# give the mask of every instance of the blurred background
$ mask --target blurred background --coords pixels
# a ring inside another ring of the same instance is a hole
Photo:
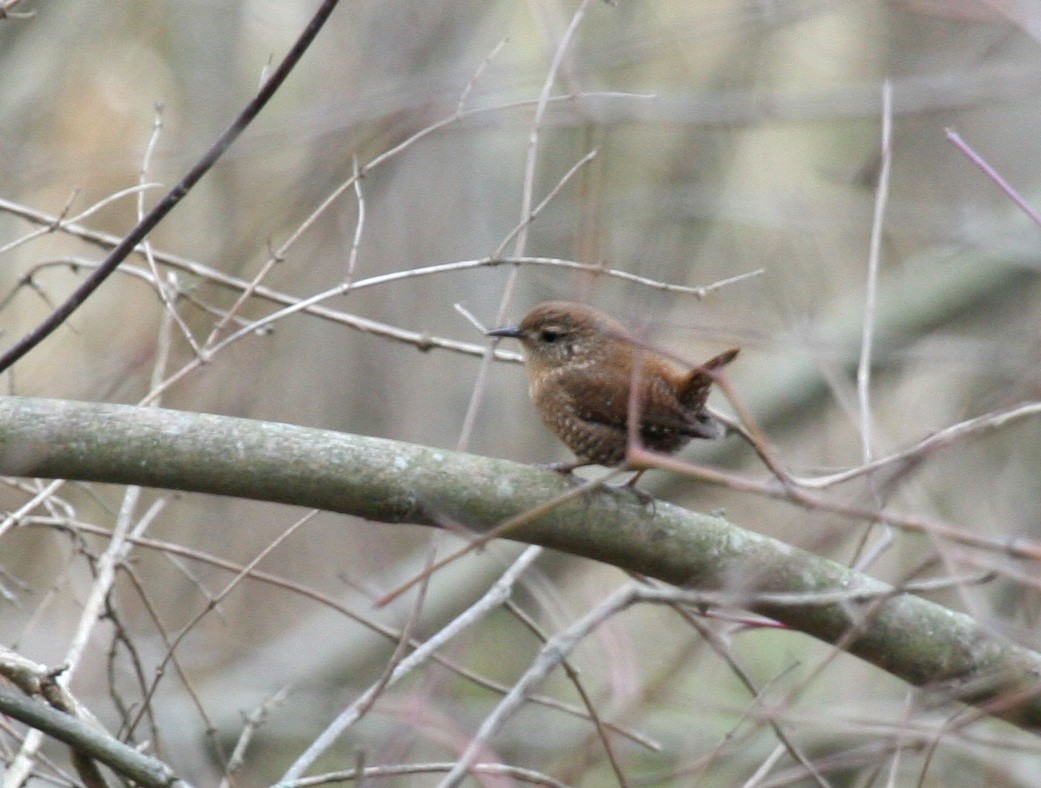
[[[586,301],[647,332],[654,342],[694,363],[735,344],[743,348],[730,380],[790,472],[809,478],[881,457],[962,420],[1037,398],[1039,228],[946,138],[953,129],[1036,206],[1041,185],[1041,7],[994,0],[606,2],[344,2],[272,103],[204,180],[149,237],[154,250],[206,269],[156,262],[190,336],[200,346],[243,291],[206,275],[207,268],[296,299],[391,272],[508,254],[558,258],[630,272],[660,282],[699,287],[763,268],[761,274],[695,297],[575,269],[531,265],[470,268],[368,286],[323,301],[327,314],[294,314],[227,346],[163,391],[161,405],[373,435],[534,463],[569,458],[531,409],[521,366],[498,362],[482,373],[483,336],[453,307],[458,303],[489,327],[549,298]],[[81,232],[38,232],[50,215],[118,238],[136,222],[138,182],[147,208],[184,174],[246,103],[307,22],[315,5],[265,1],[150,3],[22,3],[32,17],[0,19],[0,345],[9,346],[68,295],[107,250]],[[757,701],[698,633],[667,610],[637,608],[608,622],[578,648],[573,661],[602,716],[661,743],[657,752],[618,737],[619,762],[633,785],[728,784],[783,785],[806,779],[787,754],[763,767],[779,743],[770,718],[837,784],[1037,784],[1041,742],[997,721],[942,730],[957,708],[929,703],[893,677],[798,634],[708,621],[764,693]],[[397,630],[408,621],[412,603],[374,611],[370,600],[415,573],[431,545],[459,543],[426,530],[319,514],[260,565],[280,582],[244,581],[185,637],[150,702],[155,721],[137,728],[187,780],[216,785],[247,714],[287,687],[254,736],[237,784],[270,784],[339,710],[377,680],[396,646],[330,603]],[[195,558],[139,547],[110,595],[112,618],[99,624],[71,689],[113,730],[137,711],[166,646],[235,575],[204,556],[244,565],[303,514],[287,507],[146,490],[138,511],[165,502],[147,535],[195,551]],[[183,328],[169,325],[147,262],[137,255],[97,295],[3,379],[5,391],[21,395],[135,403],[194,358]],[[986,535],[1041,539],[1040,424],[1026,418],[828,492],[835,500],[929,515]],[[75,524],[111,529],[125,489],[68,483],[0,541],[0,639],[29,658],[55,666],[63,660],[104,542]],[[500,696],[438,665],[429,665],[386,693],[319,766],[323,768],[454,759]],[[997,580],[933,596],[1032,648],[1039,648],[1037,567],[1002,555],[895,532],[887,545],[878,529],[868,535],[871,574],[887,580],[998,571]],[[697,510],[724,509],[732,522],[850,563],[867,525],[655,471],[642,484],[648,491]],[[580,786],[614,780],[590,722],[532,707],[492,742],[497,757]],[[559,631],[627,579],[612,568],[546,553],[514,600],[549,633]],[[443,655],[508,687],[525,671],[540,642],[505,610],[448,644]],[[438,575],[414,635],[426,638],[480,596],[517,551],[503,543]],[[753,452],[735,439],[690,447],[683,456],[767,480]],[[869,442],[864,442],[855,374],[866,315],[874,322]],[[885,185],[875,310],[865,311],[878,186]],[[592,151],[519,237],[530,152],[536,206]],[[882,172],[883,84],[892,86],[891,169]],[[253,295],[236,311],[235,320],[257,320],[282,305]],[[350,327],[352,315],[412,333],[413,343]],[[11,511],[28,501],[33,486],[10,480],[0,504]],[[572,684],[555,674],[543,692],[579,706]],[[464,351],[424,346],[423,337],[469,344]],[[434,784],[438,777],[410,777],[389,784]]]

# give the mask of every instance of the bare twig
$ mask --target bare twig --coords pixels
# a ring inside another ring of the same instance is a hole
[[[64,654],[62,673],[54,680],[60,687],[68,687],[83,657],[90,637],[99,621],[114,580],[117,565],[125,559],[131,546],[126,537],[130,530],[132,515],[140,488],[132,485],[127,491],[108,546],[98,561],[95,571],[96,576],[84,605],[73,637]],[[21,786],[28,778],[33,766],[33,757],[43,742],[43,731],[35,729],[27,735],[18,752],[12,760],[5,777],[8,786]]]
[[[271,710],[282,702],[288,694],[289,688],[283,687],[264,700],[261,704],[246,716],[244,726],[228,760],[224,776],[219,788],[228,788],[233,784],[230,778],[244,764],[246,752],[256,731],[262,726]]]
[[[542,648],[530,667],[516,683],[510,692],[485,719],[456,763],[440,784],[440,788],[451,788],[461,783],[490,739],[498,732],[506,720],[519,709],[527,697],[560,663],[586,635],[606,620],[635,602],[639,595],[639,586],[631,583],[620,588],[576,622],[551,638]]]
[[[450,771],[453,763],[436,763],[401,764],[365,767],[361,771],[353,769],[329,773],[278,784],[276,788],[308,788],[315,786],[353,782],[359,785],[362,779],[442,773]],[[565,784],[545,774],[529,769],[498,763],[477,763],[472,766],[471,772],[478,775],[506,777],[524,783],[552,788],[569,788]]]
[[[854,468],[823,476],[809,477],[790,477],[798,486],[810,489],[824,489],[859,477],[885,467],[901,464],[909,464],[922,460],[932,453],[955,445],[962,440],[999,429],[1023,419],[1041,415],[1041,403],[1029,402],[1016,405],[1004,410],[981,415],[957,423],[936,432],[903,449]]]
[[[892,85],[888,79],[883,84],[880,165],[875,197],[869,255],[860,351],[856,376],[859,411],[859,422],[863,463],[868,465],[874,457],[875,443],[870,392],[873,345],[877,312],[877,296],[885,211],[888,200],[892,155]],[[861,535],[854,553],[854,566],[863,572],[892,542],[892,532],[888,526],[883,526],[882,534],[870,552],[864,553],[872,532],[870,527]],[[872,483],[877,505],[881,505],[881,499]]]
[[[888,199],[892,153],[892,85],[888,80],[883,84],[882,101],[882,125],[881,160],[876,191],[868,264],[868,270],[860,353],[857,371],[857,390],[860,407],[860,426],[863,462],[868,463],[873,459],[874,451],[870,393],[872,356],[876,314],[876,307],[885,209]]]
[[[129,732],[133,730],[142,717],[145,709],[158,687],[159,678],[183,639],[194,630],[195,626],[204,618],[229,594],[238,586],[261,561],[293,534],[311,520],[318,512],[311,511],[293,523],[261,550],[257,554],[215,597],[209,600],[203,607],[181,630],[168,646],[164,655],[156,669],[156,679],[148,690],[141,711],[128,727]]]
[[[144,190],[159,188],[161,184],[147,183],[126,188],[113,193],[95,203],[80,213],[70,217],[67,216],[71,203],[77,193],[73,194],[60,215],[54,216],[0,198],[0,208],[42,226],[38,229],[12,241],[0,246],[0,255],[58,230],[67,231],[71,228],[79,228],[79,223],[95,213],[125,197],[135,195]],[[117,236],[109,236],[109,241],[106,246],[115,247],[121,239]],[[136,251],[143,252],[143,248],[139,247]]]
[[[611,743],[608,730],[595,706],[580,677],[579,671],[574,667],[569,659],[563,658],[560,663],[581,699],[594,726],[597,739],[601,744],[611,767],[620,786],[627,786],[628,782],[614,748]],[[512,600],[508,600],[505,604],[506,609],[523,623],[525,627],[537,637],[544,646],[549,641],[549,637],[531,616]]]
[[[960,135],[951,128],[945,131],[948,140],[953,144],[996,185],[1037,225],[1041,227],[1041,214],[1030,205],[985,159],[966,143]]]
[[[463,113],[465,104],[480,78],[487,67],[501,51],[507,42],[505,38],[499,41],[492,49],[482,62],[475,70],[473,74],[461,93],[456,106],[456,114],[459,115]]]
[[[330,748],[344,731],[357,720],[384,687],[395,683],[423,663],[439,648],[458,634],[487,616],[502,605],[509,597],[518,579],[541,553],[541,548],[529,547],[480,599],[466,611],[456,617],[444,628],[399,662],[388,676],[369,689],[333,720],[284,773],[280,782],[287,783],[297,779],[324,753]]]
[[[338,3],[338,0],[324,0],[319,8],[283,60],[239,115],[197,163],[116,246],[102,263],[77,289],[65,302],[34,329],[0,356],[0,371],[5,370],[41,342],[63,323],[115,270],[118,266],[148,234],[181,200],[209,170],[253,120],[282,84],[319,32]]]
[[[502,240],[490,257],[495,260],[501,258],[507,245],[521,233],[525,228],[529,226],[580,169],[595,158],[598,154],[598,150],[592,150],[580,159],[559,179],[557,183],[546,195],[540,203],[528,212],[522,219]],[[518,257],[524,252],[519,249],[515,253]]]
[[[344,280],[349,283],[353,280],[365,222],[365,204],[364,197],[361,187],[361,176],[357,157],[352,158],[354,189],[357,206],[357,214],[355,230],[352,239]]]
[[[191,330],[177,310],[177,285],[173,282],[168,282],[160,273],[154,257],[151,242],[146,237],[142,241],[142,246],[147,265],[152,273],[155,289],[167,312],[176,323],[183,336],[195,353],[199,353],[200,349]],[[144,201],[148,170],[162,131],[162,105],[156,105],[153,129],[149,139],[139,172],[139,189],[136,194],[137,216],[139,222],[143,221],[146,215]],[[170,279],[174,276],[171,272]]]
[[[575,12],[556,49],[541,90],[530,127],[522,190],[519,230],[516,234],[513,255],[522,257],[525,253],[534,199],[535,175],[542,124],[550,99],[551,90],[555,83],[566,53],[592,0],[582,0]],[[475,376],[470,399],[464,417],[456,449],[463,450],[467,446],[485,390],[488,374],[498,343],[497,338],[489,341]],[[518,269],[514,268],[510,272],[502,291],[496,316],[496,322],[501,325],[508,310],[517,281]]]

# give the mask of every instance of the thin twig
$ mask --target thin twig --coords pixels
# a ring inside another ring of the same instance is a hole
[[[602,745],[612,770],[620,786],[628,786],[628,781],[625,776],[620,762],[608,735],[607,729],[592,699],[580,678],[579,672],[566,657],[560,663],[583,703],[594,725],[597,738]],[[549,642],[549,637],[531,616],[512,600],[508,600],[505,604],[506,609],[521,621],[524,626],[538,638],[543,645]]]
[[[280,779],[280,783],[286,783],[297,779],[323,754],[332,746],[343,732],[356,721],[384,687],[392,685],[423,663],[439,648],[460,633],[498,609],[510,595],[516,582],[542,552],[541,548],[528,547],[490,589],[475,603],[397,664],[389,675],[364,693],[336,717],[294,762]]]
[[[151,538],[135,538],[132,534],[127,538],[136,545],[171,556],[179,556],[236,574],[245,573],[250,579],[276,587],[315,602],[342,615],[370,631],[395,642],[400,638],[400,632],[353,610],[327,595],[294,581],[255,569],[251,570],[237,563],[181,545]],[[473,672],[434,652],[430,658],[440,666],[477,686],[498,694],[505,694],[509,688]],[[107,538],[111,531],[89,523],[73,522],[66,518],[50,518],[36,517],[23,519],[22,525],[66,528]],[[637,732],[611,723],[604,723],[614,732],[651,751],[660,751],[660,744]],[[547,697],[533,697],[532,702],[583,719],[589,718],[581,709]],[[415,639],[409,644],[415,649],[420,648],[423,643]],[[168,652],[171,644],[170,639],[164,635],[163,640]],[[206,595],[215,607],[219,602],[213,595]],[[152,616],[158,627],[158,618]]]
[[[53,216],[4,200],[0,200],[0,208],[15,215],[20,216],[36,224],[43,224],[40,228],[12,241],[0,246],[0,255],[32,241],[59,230],[67,231],[71,228],[78,228],[80,222],[106,207],[125,197],[135,195],[147,189],[159,188],[162,184],[154,183],[140,183],[113,193],[95,203],[80,213],[70,217],[66,216],[71,203],[67,203],[61,214]],[[121,239],[117,236],[110,236],[111,241],[107,246],[116,246]],[[75,191],[69,201],[76,197]],[[139,248],[134,251],[143,252]]]
[[[466,102],[483,73],[492,60],[501,52],[506,43],[507,39],[503,38],[496,44],[482,62],[475,70],[473,74],[461,93],[456,106],[456,115],[462,114]]]
[[[985,159],[966,143],[960,135],[949,127],[945,132],[947,139],[953,144],[994,183],[1037,225],[1041,227],[1041,214],[1030,205]]]
[[[630,582],[614,592],[592,610],[549,640],[511,690],[485,719],[451,770],[440,784],[438,788],[452,788],[460,784],[488,742],[501,728],[505,721],[519,709],[527,697],[591,631],[608,619],[634,603],[639,597],[639,585]]]
[[[1041,402],[1029,402],[1016,405],[1006,409],[970,418],[942,429],[899,451],[857,467],[824,476],[810,477],[791,477],[792,481],[800,487],[821,490],[851,480],[885,467],[902,463],[909,464],[924,459],[928,454],[949,447],[966,438],[999,429],[1019,419],[1041,416]]]
[[[309,788],[313,786],[351,782],[357,785],[362,779],[442,773],[450,771],[453,766],[452,762],[437,763],[396,764],[364,767],[360,773],[357,768],[303,778],[287,783],[279,783],[275,788]],[[480,763],[472,765],[471,770],[474,774],[492,777],[506,777],[524,783],[552,788],[569,788],[565,784],[545,774],[529,769],[498,763]]]
[[[592,0],[582,0],[575,12],[556,49],[541,90],[530,127],[522,190],[520,218],[520,231],[516,234],[513,256],[521,256],[525,254],[534,198],[535,175],[542,124],[550,99],[551,88],[555,83],[565,55]],[[472,391],[460,432],[457,449],[464,450],[468,443],[486,387],[488,375],[499,341],[493,338],[487,345],[474,379]],[[500,298],[496,318],[497,324],[501,324],[509,308],[520,270],[515,267],[509,273]]]
[[[461,342],[424,333],[405,330],[355,315],[321,306],[320,302],[347,292],[415,277],[502,265],[536,265],[592,272],[668,292],[688,294],[700,297],[709,292],[762,274],[764,269],[753,270],[706,285],[694,287],[663,282],[616,269],[557,258],[539,257],[524,257],[484,258],[439,264],[383,274],[336,287],[318,296],[305,299],[291,295],[238,278],[188,259],[167,253],[154,252],[156,260],[216,285],[250,293],[258,298],[286,306],[297,306],[300,311],[362,331],[416,346],[423,350],[438,348],[482,357],[487,351],[487,345]],[[0,209],[52,229],[58,218],[0,198]],[[119,237],[68,223],[61,223],[60,229],[88,242],[107,247],[119,243]],[[521,362],[521,354],[496,348],[494,357],[498,360]],[[97,263],[67,258],[74,264],[87,268],[98,267]],[[257,330],[271,321],[246,324]],[[136,274],[138,269],[129,267],[122,269]]]
[[[352,239],[344,281],[348,283],[353,280],[357,262],[365,220],[365,203],[361,185],[360,167],[356,156],[352,158],[354,189],[357,205],[357,213],[355,230]]]
[[[176,303],[177,289],[176,285],[168,284],[161,275],[154,257],[151,242],[148,238],[144,238],[141,245],[148,267],[152,273],[157,293],[167,312],[176,323],[182,334],[195,353],[199,353],[200,349],[192,331],[178,312]],[[163,128],[162,119],[163,106],[157,103],[153,124],[153,129],[146,147],[139,173],[139,186],[145,187],[147,174]],[[146,214],[144,207],[145,189],[141,188],[136,192],[137,220],[142,222]]]
[[[323,0],[321,5],[278,67],[238,116],[197,163],[188,172],[119,243],[102,263],[77,289],[66,301],[35,328],[0,356],[0,371],[5,370],[44,340],[93,294],[118,266],[148,234],[184,197],[212,167],[253,120],[278,89],[315,38],[338,3],[338,0]]]
[[[524,228],[530,225],[581,168],[595,158],[598,154],[598,150],[594,149],[580,159],[559,179],[557,183],[546,195],[539,204],[526,215],[522,219],[502,240],[490,257],[495,260],[501,258],[506,246],[521,233]],[[523,252],[519,250],[514,253],[519,257]]]
[[[371,171],[390,161],[425,138],[460,122],[480,115],[539,105],[539,100],[526,99],[487,107],[458,111],[421,129],[398,144],[388,149],[357,169],[352,176],[337,186],[289,236],[283,244],[271,254],[271,258],[284,259],[295,244],[342,195],[355,187],[356,181]],[[610,98],[643,99],[652,97],[645,94],[637,94],[610,92],[590,92],[579,95],[550,96],[545,102],[549,104],[569,103],[589,98]],[[0,199],[0,208],[4,203]]]
[[[265,547],[233,578],[225,586],[213,599],[209,600],[203,607],[180,631],[170,644],[156,668],[157,677],[149,689],[142,705],[142,710],[128,728],[132,730],[140,720],[144,710],[158,688],[158,681],[166,666],[172,658],[174,652],[186,636],[194,630],[195,626],[241,583],[260,562],[298,530],[312,519],[318,512],[313,509],[288,527]]]
[[[95,577],[80,615],[75,632],[65,652],[62,663],[64,668],[61,674],[55,678],[55,683],[62,687],[68,687],[84,656],[87,644],[98,623],[115,579],[116,566],[125,559],[132,544],[125,539],[129,532],[134,508],[141,488],[129,487],[125,496],[108,545],[98,561],[95,571]],[[34,755],[43,743],[43,732],[37,728],[27,734],[18,752],[11,761],[5,776],[5,785],[21,786],[32,772]]]
[[[882,106],[881,160],[875,198],[869,256],[860,352],[856,376],[858,397],[860,408],[860,427],[863,463],[868,463],[873,459],[874,451],[870,394],[872,354],[877,306],[877,297],[885,210],[888,200],[892,154],[892,85],[888,79],[883,83]]]
[[[631,446],[629,459],[634,466],[665,469],[732,489],[787,501],[803,508],[834,513],[853,521],[879,521],[891,524],[902,530],[926,534],[956,543],[972,546],[1028,560],[1041,560],[1041,543],[1016,537],[1005,538],[993,537],[962,529],[942,520],[913,514],[903,514],[887,509],[874,509],[852,505],[810,493],[793,484],[782,484],[775,480],[763,481]]]
[[[892,155],[892,83],[886,79],[882,91],[880,166],[876,190],[870,243],[861,344],[856,377],[859,408],[859,421],[863,463],[868,465],[874,457],[875,443],[870,393],[873,343],[877,313],[877,296],[885,211],[888,201]],[[854,551],[854,568],[864,572],[893,541],[892,530],[884,525],[882,533],[871,551],[864,553],[872,532],[870,526],[862,534]],[[882,501],[870,476],[869,479],[877,504],[881,505]]]
[[[243,728],[228,760],[224,776],[220,784],[220,788],[229,788],[233,784],[230,778],[238,771],[245,762],[245,755],[255,733],[266,720],[268,715],[272,709],[284,701],[289,692],[289,687],[283,687],[267,698],[245,717]]]

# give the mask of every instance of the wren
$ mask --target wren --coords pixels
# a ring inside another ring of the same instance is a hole
[[[564,473],[590,463],[613,467],[626,462],[631,386],[638,385],[635,407],[639,416],[638,437],[646,448],[663,453],[673,454],[694,438],[717,439],[725,433],[722,425],[706,411],[706,401],[717,371],[734,359],[739,349],[729,350],[688,371],[681,370],[664,357],[636,341],[621,323],[586,305],[560,301],[541,303],[526,314],[518,326],[498,328],[487,332],[489,336],[519,338],[523,348],[531,398],[544,423],[577,455],[577,463],[551,466]]]

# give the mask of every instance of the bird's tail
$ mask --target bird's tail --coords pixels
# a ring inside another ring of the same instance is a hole
[[[678,392],[678,398],[683,405],[699,414],[704,409],[711,387],[719,370],[732,361],[739,353],[738,347],[719,354],[691,371]]]

